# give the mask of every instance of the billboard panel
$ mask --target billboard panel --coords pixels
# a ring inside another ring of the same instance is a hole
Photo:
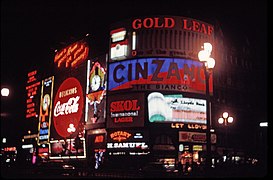
[[[73,139],[68,139],[56,140],[50,141],[50,159],[70,159],[84,158],[86,157],[86,153],[85,138],[78,138],[80,137]]]
[[[37,75],[37,70],[36,70],[29,72],[28,75],[26,90],[27,91],[26,108],[26,118],[29,119],[33,119],[38,118],[39,112],[39,94],[41,82],[37,79],[39,79],[38,73]]]
[[[52,76],[42,81],[41,93],[40,112],[39,116],[38,135],[38,145],[42,144],[46,144],[49,143],[50,135],[50,129],[52,110],[53,91],[54,81],[54,76]]]
[[[164,16],[158,16],[136,17],[123,21],[112,24],[110,34],[110,62],[119,61],[133,58],[148,57],[178,57],[197,60],[198,58],[198,54],[204,42],[209,42],[214,46],[214,26],[202,21],[186,17],[162,15]],[[212,55],[214,58],[214,52],[218,52],[215,50]]]
[[[128,94],[118,95],[114,95],[108,96],[108,106],[107,123],[107,128],[129,127],[143,127],[144,125],[144,94],[142,93],[136,93],[134,94],[130,93]]]
[[[185,59],[177,58],[142,58],[140,59],[135,59],[117,62],[109,64],[109,83],[108,87],[110,91],[126,89],[134,91],[146,90],[149,91],[174,91],[185,92],[200,93],[205,94],[205,76],[202,62]],[[212,92],[212,83],[210,83],[210,92]],[[212,81],[212,77],[211,75],[210,81]]]
[[[206,124],[206,100],[200,99],[188,98],[184,98],[181,94],[163,95],[162,93],[158,92],[154,92],[149,94],[147,98],[148,100],[149,122],[178,122],[187,123]]]
[[[95,125],[105,123],[106,114],[105,110],[106,106],[106,80],[107,76],[106,71],[106,64],[107,56],[103,56],[95,59],[92,59],[92,63],[88,64],[87,86],[86,99],[87,99],[86,110],[86,120],[88,127],[92,128],[96,128],[97,126]]]
[[[62,83],[57,92],[55,95],[53,114],[53,122],[54,128],[56,132],[59,137],[66,138],[70,136],[70,134],[67,129],[69,128],[71,123],[77,129],[80,124],[81,119],[84,105],[84,98],[81,84],[80,83],[77,79],[73,77],[69,77]]]
[[[86,156],[85,138],[84,123],[84,109],[85,97],[83,93],[83,89],[78,79],[74,77],[69,77],[63,81],[56,92],[53,107],[53,123],[51,123],[50,134],[50,144],[49,148],[50,154],[50,159],[80,158],[85,158]]]
[[[73,68],[75,67],[82,62],[86,60],[89,54],[89,47],[88,43],[84,40],[80,40],[64,48],[57,52],[54,58],[54,63],[58,65],[57,66],[58,68],[63,67],[68,68],[72,67]]]
[[[147,155],[149,152],[149,145],[147,144],[148,140],[148,132],[144,130],[125,130],[119,129],[117,130],[110,130],[107,134],[107,151],[109,155]]]
[[[202,143],[206,143],[206,133],[195,132],[179,131],[179,142],[185,142]],[[216,134],[210,134],[211,136],[211,143],[214,144],[216,143],[216,138],[217,140],[216,136],[217,138]]]

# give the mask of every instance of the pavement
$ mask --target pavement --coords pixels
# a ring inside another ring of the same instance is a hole
[[[178,172],[144,172],[136,170],[126,170],[118,169],[94,171],[88,170],[83,168],[79,169],[64,169],[50,168],[38,169],[34,167],[1,167],[1,178],[8,179],[82,179],[86,178],[90,179],[95,178],[95,179],[102,178],[117,178],[121,179],[134,178],[164,178],[168,179],[173,178],[265,178],[269,176],[269,172],[266,168],[257,166],[224,166],[220,168],[211,169],[210,172],[200,172],[200,171],[188,173],[183,174]]]

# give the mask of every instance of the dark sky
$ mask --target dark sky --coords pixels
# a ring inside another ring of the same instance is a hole
[[[49,63],[52,63],[55,49],[73,39],[82,37],[87,33],[91,33],[91,38],[96,45],[96,51],[103,51],[108,48],[108,37],[110,24],[131,17],[137,16],[160,15],[172,15],[183,16],[205,21],[219,21],[225,36],[235,43],[240,43],[243,37],[247,37],[255,50],[259,57],[257,65],[258,69],[258,74],[262,79],[262,87],[266,88],[267,46],[267,0],[144,0],[117,0],[113,1],[105,0],[1,0],[1,88],[4,86],[10,87],[11,91],[10,97],[1,100],[1,113],[6,112],[11,114],[7,117],[1,119],[1,125],[11,123],[16,126],[13,133],[21,130],[25,121],[25,89],[27,73],[32,70],[37,66],[43,66],[47,67]],[[260,104],[264,104],[265,95],[261,100]]]

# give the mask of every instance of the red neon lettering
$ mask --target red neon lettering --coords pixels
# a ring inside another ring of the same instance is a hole
[[[213,31],[214,30],[212,26],[207,25],[203,23],[198,22],[193,20],[189,22],[187,19],[184,19],[183,22],[183,29],[196,32],[202,33],[206,34],[211,35]]]
[[[98,135],[100,136],[96,136],[95,141],[95,143],[98,143],[103,142],[104,138],[103,135]]]
[[[175,22],[173,18],[165,18],[165,28],[173,28],[175,26]],[[170,23],[170,24],[169,25],[169,23]]]
[[[188,27],[188,20],[186,19],[183,20],[183,26],[184,24],[183,29],[187,30],[191,30],[191,27]]]
[[[200,29],[199,32],[206,34],[207,34],[207,32],[205,24],[202,24]]]
[[[212,26],[208,26],[208,35],[211,35],[214,29]]]
[[[140,109],[140,106],[136,103],[138,103],[138,100],[128,100],[124,101],[116,101],[111,103],[110,106],[111,112],[121,112],[125,110],[125,111],[129,111],[131,110],[135,111]]]
[[[142,27],[141,20],[142,19],[135,19],[132,23],[133,30],[134,29],[140,29]]]
[[[147,18],[143,20],[143,27],[148,28],[152,28],[154,24],[153,19],[149,18]]]
[[[118,123],[127,122],[133,122],[133,118],[131,117],[123,117],[119,118],[114,118],[114,123]]]
[[[155,26],[153,27],[157,28],[161,28],[164,27],[164,24],[159,25],[159,18],[155,18]]]
[[[143,19],[143,21],[140,19],[135,19],[132,23],[133,30],[134,29],[138,29],[142,28],[142,27],[147,29],[154,28],[173,28],[175,26],[175,22],[173,18],[163,18],[163,20],[160,24],[160,18],[156,17],[157,18],[147,18]]]
[[[194,21],[192,22],[193,26],[192,24],[193,30],[194,31],[198,31],[200,27],[200,23],[196,21]]]

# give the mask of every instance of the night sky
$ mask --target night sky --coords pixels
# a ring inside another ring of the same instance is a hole
[[[26,93],[25,89],[27,76],[28,72],[33,70],[37,67],[48,68],[53,61],[55,49],[63,46],[70,41],[83,37],[87,33],[91,34],[91,38],[96,47],[93,51],[95,53],[105,53],[108,47],[109,37],[109,27],[112,23],[132,17],[154,15],[167,15],[182,16],[196,19],[207,22],[214,21],[219,21],[226,38],[234,44],[240,44],[243,37],[247,38],[258,56],[257,62],[254,63],[257,68],[255,76],[259,76],[261,80],[257,91],[261,97],[258,103],[261,116],[266,118],[267,108],[266,104],[267,92],[267,0],[195,0],[148,0],[144,1],[130,0],[117,0],[113,1],[105,0],[40,0],[1,0],[1,87],[9,87],[11,91],[9,97],[5,98],[1,97],[1,134],[8,133],[14,140],[18,140],[27,133],[26,121],[25,116],[25,101]]]

